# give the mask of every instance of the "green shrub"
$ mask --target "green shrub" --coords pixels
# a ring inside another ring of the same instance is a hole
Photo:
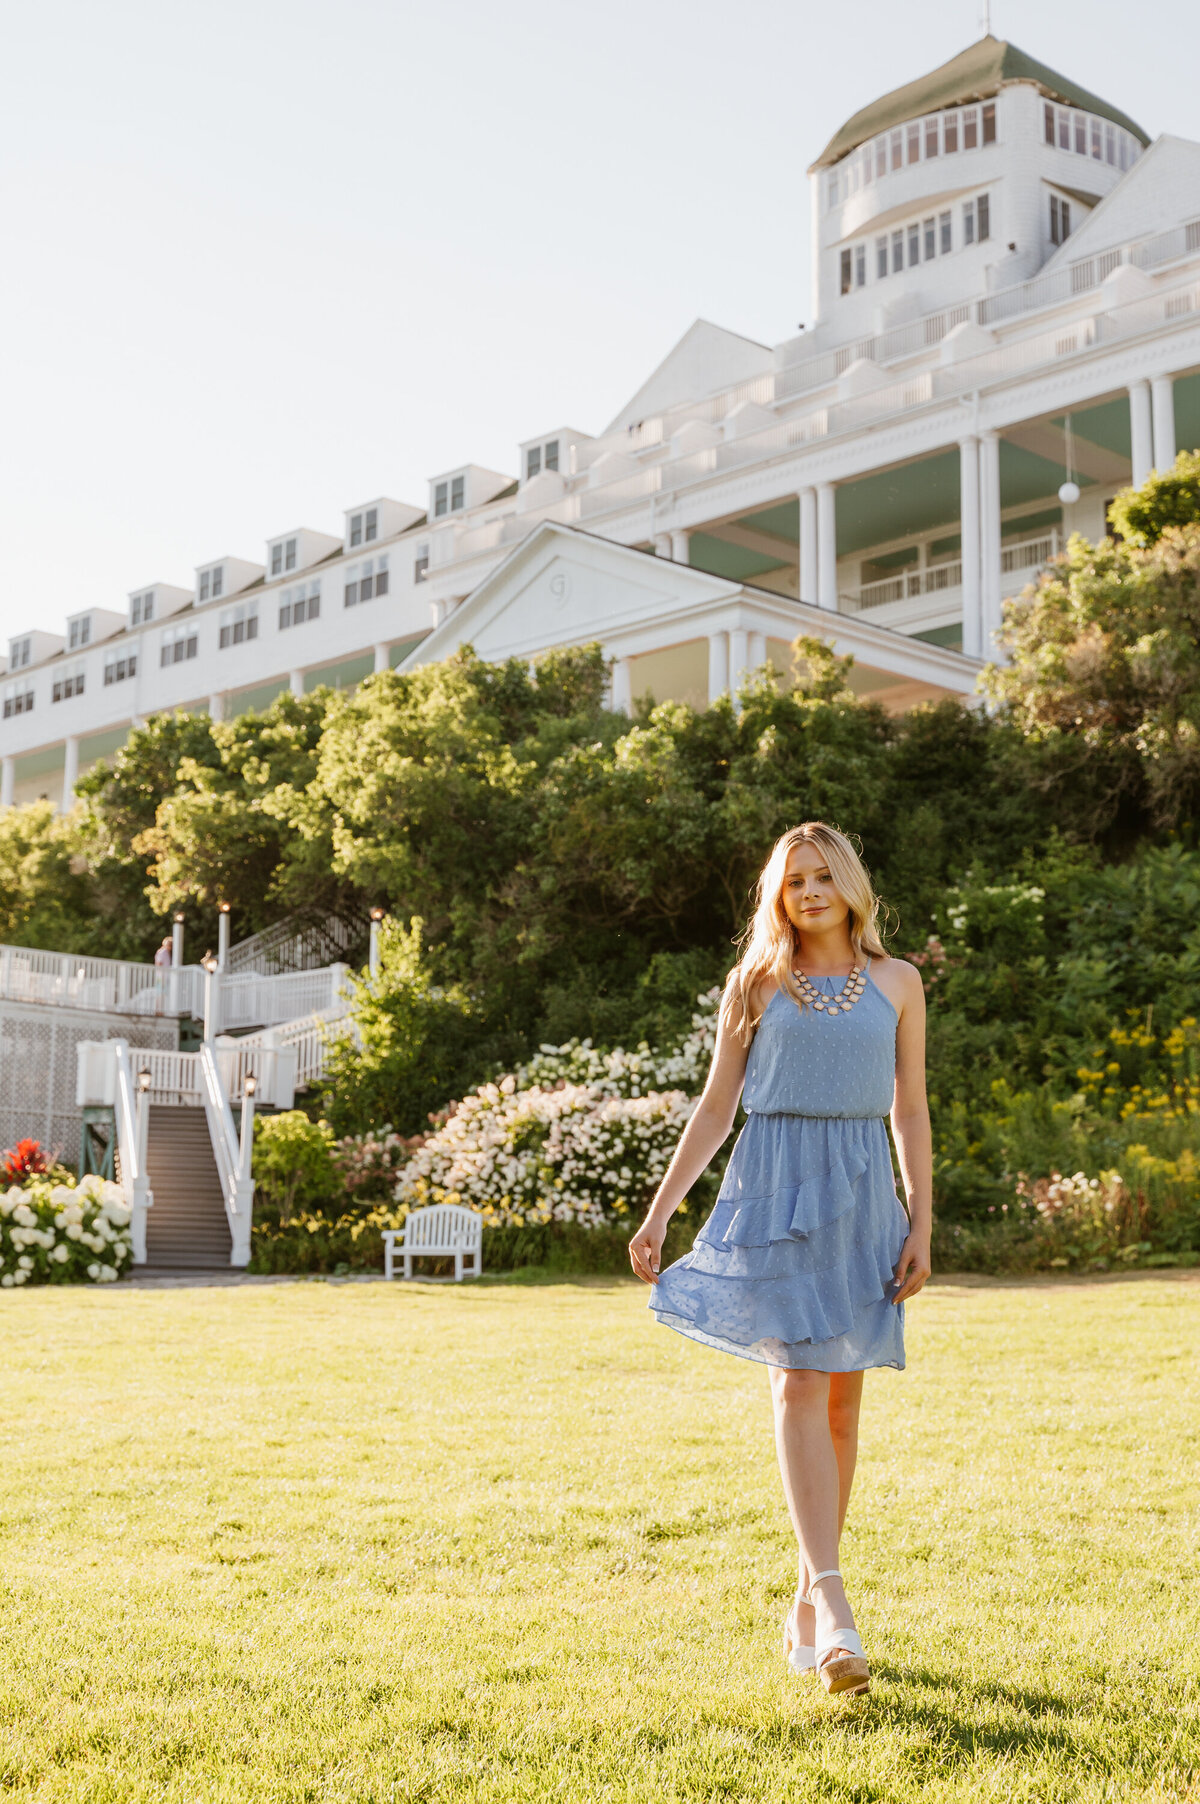
[[[255,1120],[253,1170],[261,1205],[274,1212],[279,1222],[289,1223],[298,1207],[336,1198],[344,1182],[333,1161],[333,1135],[326,1121],[312,1122],[301,1110],[291,1110],[272,1115],[258,1115]]]

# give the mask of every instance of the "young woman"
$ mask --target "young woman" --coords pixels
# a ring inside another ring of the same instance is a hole
[[[854,1469],[864,1369],[904,1366],[903,1303],[922,1288],[930,1274],[931,1146],[924,1078],[924,995],[916,969],[885,954],[876,925],[879,904],[856,850],[840,831],[809,821],[779,839],[759,878],[757,907],[745,951],[726,984],[710,1076],[645,1221],[629,1245],[634,1271],[654,1287],[650,1303],[660,1321],[711,1347],[768,1365],[774,1406],[776,1447],[785,1496],[799,1545],[799,1587],[784,1624],[784,1651],[794,1672],[814,1669],[829,1692],[866,1692],[870,1674],[837,1564]],[[726,1139],[744,1089],[747,1120],[733,1151],[716,1204],[689,1254],[660,1274],[661,1249],[667,1221]],[[908,1202],[906,1215],[897,1198],[884,1119],[889,1110]]]

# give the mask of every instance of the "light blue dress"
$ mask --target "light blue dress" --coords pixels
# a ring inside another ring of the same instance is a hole
[[[777,990],[763,1014],[748,1056],[743,1096],[748,1119],[733,1149],[716,1204],[687,1255],[663,1271],[649,1301],[660,1322],[721,1351],[780,1367],[845,1373],[883,1365],[904,1369],[903,1305],[892,1304],[893,1275],[909,1225],[896,1193],[885,1119],[893,1103],[898,1015],[869,974],[864,992],[848,1014],[819,1014]],[[843,977],[810,979],[830,998],[843,988]]]

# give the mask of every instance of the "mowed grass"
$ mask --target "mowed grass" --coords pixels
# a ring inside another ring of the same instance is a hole
[[[234,1288],[6,1292],[0,1314],[4,1406],[0,1463],[0,1795],[9,1800],[628,1800],[1099,1800],[1200,1798],[1197,1488],[1200,1283],[1175,1274],[1115,1281],[933,1286],[909,1311],[909,1371],[867,1375],[861,1464],[843,1561],[877,1679],[869,1699],[842,1703],[787,1673],[777,1647],[795,1561],[773,1461],[765,1372],[654,1327],[632,1282],[418,1286],[308,1282]]]

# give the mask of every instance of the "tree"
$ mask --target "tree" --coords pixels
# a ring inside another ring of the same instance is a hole
[[[57,814],[51,801],[43,800],[26,805],[0,810],[0,942],[49,949],[67,948],[81,952],[95,950],[97,921],[92,881],[79,852],[72,821]]]
[[[1109,510],[1109,520],[1114,529],[1128,545],[1143,548],[1155,544],[1169,527],[1182,527],[1200,522],[1200,451],[1181,451],[1170,469],[1164,472],[1154,471],[1140,487],[1121,490]]]
[[[1149,825],[1168,828],[1195,818],[1200,799],[1200,525],[1167,528],[1149,548],[1107,543],[1093,548],[1079,536],[1039,583],[1005,606],[1003,641],[1012,655],[1008,667],[989,667],[985,686],[1002,703],[1029,745],[1028,773],[1034,784],[1058,795],[1078,837],[1133,839]]]

